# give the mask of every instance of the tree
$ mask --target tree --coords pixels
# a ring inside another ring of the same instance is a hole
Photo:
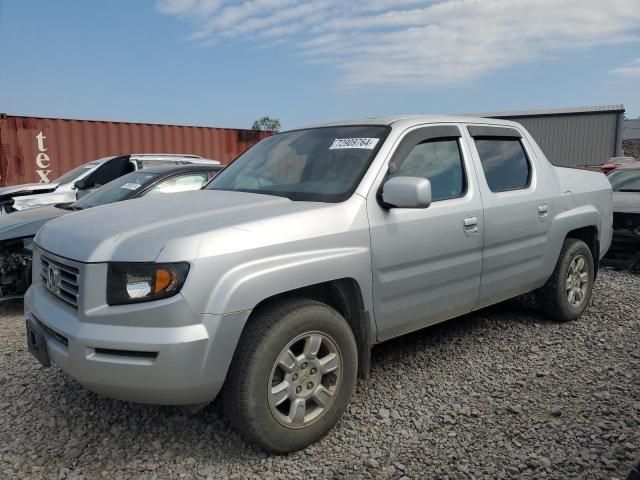
[[[278,119],[267,117],[269,116],[264,116],[254,122],[252,128],[253,130],[270,131],[278,132],[281,128],[281,124]]]

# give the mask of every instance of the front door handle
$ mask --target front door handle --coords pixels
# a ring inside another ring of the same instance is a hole
[[[463,220],[464,228],[476,226],[478,225],[478,221],[477,217],[473,216],[469,217],[465,217]]]
[[[471,216],[463,218],[463,228],[467,236],[473,236],[477,235],[479,230],[478,225],[478,218],[475,216]]]

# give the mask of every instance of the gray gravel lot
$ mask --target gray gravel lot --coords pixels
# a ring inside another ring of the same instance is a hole
[[[141,406],[104,398],[89,392],[56,368],[42,370],[26,350],[20,304],[0,307],[0,478],[239,478],[442,478],[622,478],[640,453],[640,276],[606,271],[599,277],[591,306],[579,321],[566,324],[552,323],[515,300],[384,344],[374,350],[371,377],[359,383],[350,408],[340,423],[322,442],[289,456],[269,456],[247,444],[229,428],[216,403],[191,417],[176,408]]]

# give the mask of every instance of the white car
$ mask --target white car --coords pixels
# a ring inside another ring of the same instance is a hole
[[[129,154],[125,155],[105,157],[78,166],[49,183],[34,183],[0,188],[0,214],[23,210],[39,206],[72,202],[94,189],[99,187],[125,174],[151,166],[193,164],[220,164],[219,161],[206,159],[199,156],[186,154]]]

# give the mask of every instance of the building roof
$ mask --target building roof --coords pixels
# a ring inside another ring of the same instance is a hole
[[[540,116],[563,115],[590,113],[616,112],[623,113],[625,109],[623,104],[614,104],[610,105],[602,105],[567,108],[543,109],[506,112],[479,113],[474,115],[482,117],[497,118],[510,118],[519,117]]]
[[[303,128],[326,126],[369,125],[388,125],[396,124],[447,123],[455,122],[470,123],[491,123],[487,119],[513,119],[518,117],[541,116],[564,115],[587,113],[597,113],[610,112],[623,113],[625,110],[623,104],[615,104],[611,105],[606,105],[566,108],[533,110],[506,112],[476,113],[459,115],[397,115],[363,118],[353,120],[332,122],[307,126]],[[506,124],[502,120],[499,124]]]

